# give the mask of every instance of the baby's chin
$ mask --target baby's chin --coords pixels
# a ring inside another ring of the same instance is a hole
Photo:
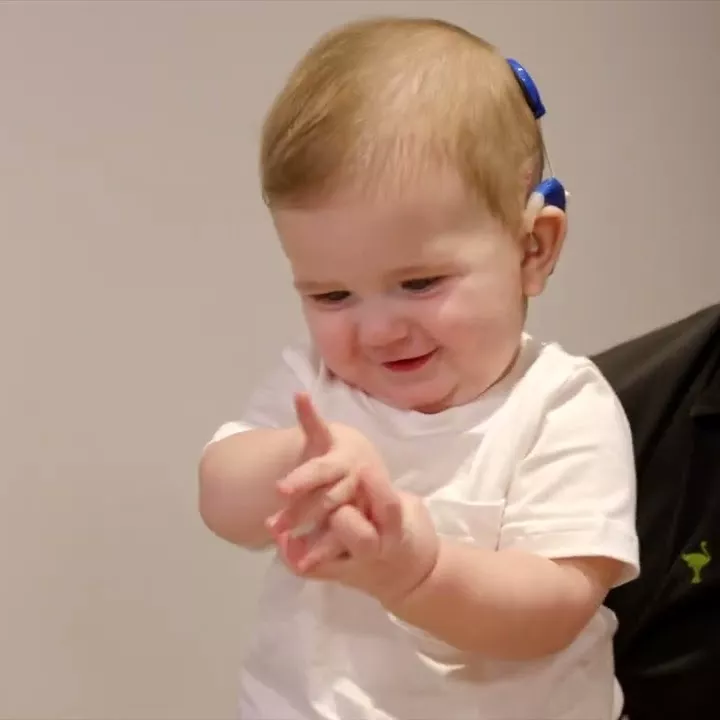
[[[427,414],[436,414],[473,401],[480,397],[487,388],[478,389],[464,388],[455,382],[442,383],[445,387],[429,388],[419,387],[413,391],[409,388],[389,388],[383,383],[379,384],[370,380],[364,382],[358,378],[337,370],[325,363],[328,381],[341,382],[346,386],[373,399],[397,410]]]
[[[374,392],[366,390],[364,392],[389,406],[399,410],[427,414],[436,414],[452,408],[457,404],[455,388],[443,388],[435,391],[419,390],[415,392],[399,391],[378,391]]]
[[[474,379],[474,382],[457,382],[449,383],[445,388],[438,388],[436,392],[419,393],[414,397],[396,398],[395,403],[389,403],[401,409],[427,414],[437,414],[458,407],[471,404],[481,398],[492,389],[501,378],[499,376],[496,380],[480,379]]]

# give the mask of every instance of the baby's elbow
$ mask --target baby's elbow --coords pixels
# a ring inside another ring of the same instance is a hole
[[[223,497],[222,484],[216,474],[211,471],[204,456],[200,464],[198,476],[198,511],[201,519],[206,527],[217,536],[227,540],[228,522],[227,511],[223,509],[224,504]]]
[[[218,467],[212,448],[206,448],[200,460],[198,468],[198,508],[200,516],[204,523],[211,531],[216,532],[221,524],[223,499],[223,489],[224,481]]]
[[[541,659],[562,653],[574,644],[581,634],[586,624],[577,623],[572,625],[567,625],[563,624],[557,628],[555,632],[549,632],[536,646],[534,659]]]
[[[549,620],[545,626],[545,631],[538,640],[537,647],[538,658],[545,657],[558,654],[566,650],[578,640],[599,610],[600,604],[593,598],[587,598],[560,609],[556,615]]]
[[[503,656],[497,659],[514,662],[528,662],[539,661],[560,654],[569,648],[577,639],[581,633],[583,628],[577,625],[571,626],[560,620],[552,627],[546,627],[534,633],[528,633],[518,638],[516,643],[507,645],[498,655]]]
[[[261,550],[269,546],[270,538],[264,527],[256,527],[239,515],[237,505],[228,492],[228,482],[221,463],[218,463],[214,453],[206,451],[200,461],[198,471],[198,512],[203,523],[211,532],[221,539],[249,550]]]
[[[230,514],[222,502],[201,487],[198,504],[199,515],[203,523],[214,535],[234,545],[250,550],[264,550],[270,543],[270,538],[264,528],[254,528],[250,524],[241,522]]]
[[[521,637],[516,638],[516,642],[508,642],[495,653],[496,659],[509,662],[530,662],[539,661],[559,654],[571,646],[579,634],[555,628],[551,631],[545,630],[534,634],[525,632]]]
[[[554,653],[561,652],[574,643],[596,616],[603,604],[610,589],[618,580],[623,570],[623,564],[613,558],[599,557],[580,557],[576,558],[560,559],[554,561],[565,573],[566,584],[557,600],[557,605],[546,623],[548,648]]]
[[[551,609],[547,607],[533,622],[530,626],[525,625],[524,632],[515,636],[516,642],[509,650],[507,659],[517,661],[532,661],[541,660],[562,653],[575,643],[588,626],[599,609],[599,605],[594,598],[584,598],[571,602],[559,603]]]

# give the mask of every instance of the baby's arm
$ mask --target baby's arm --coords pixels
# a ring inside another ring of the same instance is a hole
[[[619,576],[621,563],[611,558],[593,557],[550,560],[522,550],[490,551],[443,539],[435,567],[428,579],[412,594],[387,609],[400,619],[424,630],[459,649],[477,652],[501,660],[530,660],[560,651],[569,645],[590,620]]]
[[[326,424],[317,414],[307,393],[298,393],[293,399],[298,426],[287,428],[267,428],[244,430],[210,445],[200,462],[200,510],[207,525],[220,536],[236,544],[248,547],[262,547],[269,543],[271,528],[273,536],[282,531],[283,520],[295,526],[291,516],[296,512],[308,525],[315,525],[340,505],[352,503],[356,495],[360,468],[366,471],[384,472],[384,466],[369,442],[359,433],[350,427],[337,423]],[[317,485],[309,491],[300,503],[289,502],[288,490],[296,480],[309,481]],[[318,507],[323,509],[319,517],[302,516]]]
[[[295,349],[283,352],[283,360],[254,391],[240,420],[223,425],[204,449],[199,466],[199,510],[204,523],[220,537],[243,547],[259,549],[271,544],[271,537],[265,526],[266,519],[280,509],[282,503],[277,491],[277,483],[298,465],[307,451],[304,435],[298,426],[293,399],[296,393],[303,391],[313,380],[316,371],[307,355]]]
[[[532,659],[559,651],[571,643],[594,615],[610,588],[637,575],[637,538],[635,532],[635,478],[631,436],[624,414],[610,389],[594,370],[582,371],[559,392],[533,449],[521,463],[509,491],[499,550],[486,550],[443,538],[434,570],[414,592],[386,608],[395,616],[436,636],[457,647],[508,660]]]
[[[304,436],[298,428],[256,428],[236,433],[210,444],[201,457],[199,472],[199,509],[203,520],[210,530],[229,542],[248,548],[261,548],[270,543],[271,537],[265,526],[265,520],[281,508],[281,500],[277,491],[277,483],[300,463],[304,450]]]

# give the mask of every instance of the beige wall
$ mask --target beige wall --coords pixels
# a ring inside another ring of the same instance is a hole
[[[299,321],[284,266],[256,188],[256,139],[263,112],[295,59],[320,32],[342,20],[380,11],[435,15],[467,25],[528,64],[539,82],[549,109],[546,127],[555,169],[573,192],[571,237],[551,290],[533,312],[532,329],[589,352],[720,299],[720,234],[717,223],[720,152],[716,133],[720,116],[720,2],[665,1],[393,2],[38,2],[0,3],[0,312],[2,339],[0,522],[0,717],[14,720],[80,718],[99,720],[209,719],[232,717],[237,665],[252,618],[261,562],[214,539],[201,525],[195,509],[195,465],[201,446],[218,423],[236,414],[247,389]]]

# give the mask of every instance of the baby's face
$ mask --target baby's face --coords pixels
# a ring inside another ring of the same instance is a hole
[[[345,382],[394,407],[434,413],[476,399],[504,374],[518,349],[525,317],[522,272],[523,253],[518,242],[497,222],[478,213],[465,198],[459,182],[435,179],[435,185],[406,192],[402,201],[364,198],[348,193],[318,208],[276,210],[274,219],[298,289],[311,335],[328,368]]]

